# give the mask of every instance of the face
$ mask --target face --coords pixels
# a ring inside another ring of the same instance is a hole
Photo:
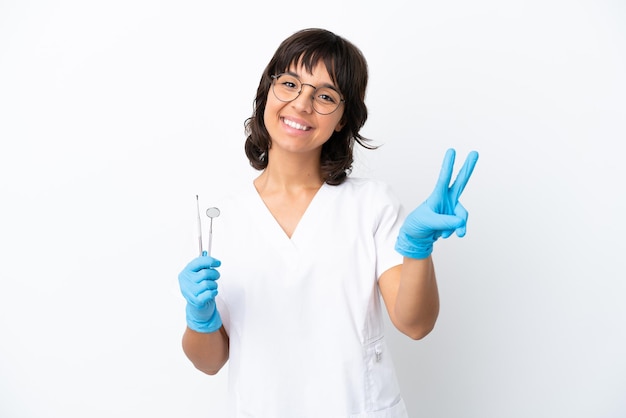
[[[313,107],[313,97],[314,87],[334,86],[338,91],[338,87],[334,85],[323,63],[318,63],[314,68],[311,75],[303,66],[297,67],[293,66],[287,71],[296,75],[303,84],[301,94],[291,102],[284,102],[277,99],[272,90],[269,90],[264,115],[265,125],[271,138],[270,154],[280,152],[307,154],[319,157],[322,145],[330,138],[334,131],[338,131],[342,129],[341,121],[344,110],[344,103],[340,104],[338,109],[331,114],[323,115],[316,112]]]

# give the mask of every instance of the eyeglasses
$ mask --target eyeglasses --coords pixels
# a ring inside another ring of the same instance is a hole
[[[313,109],[318,113],[322,115],[327,115],[332,113],[338,109],[340,105],[344,100],[339,92],[333,88],[328,86],[316,87],[310,84],[303,83],[295,76],[288,74],[280,74],[270,76],[273,80],[272,86],[272,90],[276,98],[283,102],[290,102],[294,100],[301,94],[303,86],[307,85],[315,89],[312,96],[313,104]]]

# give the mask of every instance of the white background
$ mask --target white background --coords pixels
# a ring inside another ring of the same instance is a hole
[[[377,151],[358,150],[354,174],[388,180],[408,208],[419,204],[433,188],[446,148],[458,149],[458,166],[472,148],[482,155],[462,199],[470,214],[467,237],[437,242],[435,253],[443,308],[436,328],[425,340],[414,342],[389,329],[403,390],[412,417],[472,418],[579,417],[626,417],[626,327],[624,143],[626,139],[626,4],[622,1],[579,0],[378,2],[322,0],[316,2],[101,1],[0,0],[0,417],[220,417],[226,381],[225,372],[211,378],[196,371],[181,353],[180,340],[184,326],[184,304],[177,288],[177,273],[195,254],[195,193],[205,208],[231,186],[254,176],[243,153],[243,122],[250,114],[260,74],[281,40],[304,27],[324,27],[348,38],[363,50],[370,64],[369,119],[363,133],[383,146]]]

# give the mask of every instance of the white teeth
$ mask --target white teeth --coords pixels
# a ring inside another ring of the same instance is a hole
[[[289,126],[295,129],[306,131],[310,129],[309,127],[301,125],[293,121],[286,119],[284,119],[284,123]]]

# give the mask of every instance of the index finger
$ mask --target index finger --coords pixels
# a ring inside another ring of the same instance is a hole
[[[220,261],[216,259],[209,256],[200,256],[195,258],[187,265],[187,269],[194,272],[198,272],[201,270],[210,268],[219,267],[221,263]]]
[[[476,164],[479,156],[478,152],[472,150],[468,155],[466,159],[453,184],[450,189],[450,193],[454,201],[459,201],[458,200],[469,180]]]
[[[445,155],[437,182],[435,187],[435,191],[441,196],[446,196],[450,182],[452,176],[452,172],[454,164],[456,152],[451,148],[447,150]]]

